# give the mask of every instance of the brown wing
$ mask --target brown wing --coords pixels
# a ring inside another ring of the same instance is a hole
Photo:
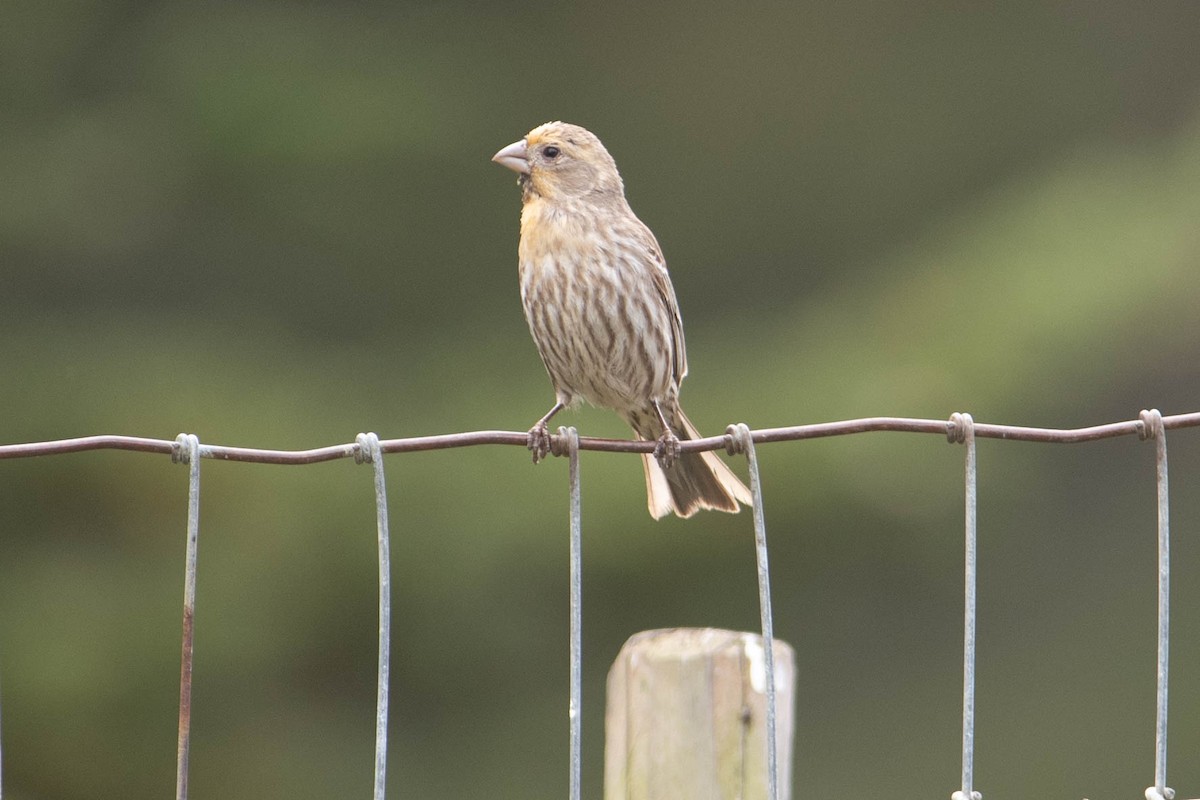
[[[673,372],[674,382],[677,388],[687,373],[686,351],[681,316],[673,286],[668,273],[662,252],[652,232],[642,223],[640,227],[643,243],[647,250],[650,258],[652,280],[655,288],[670,316],[673,352]]]

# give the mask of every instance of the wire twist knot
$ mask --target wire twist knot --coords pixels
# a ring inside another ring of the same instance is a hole
[[[1163,421],[1161,412],[1157,409],[1151,409],[1149,410],[1142,410],[1139,414],[1139,438],[1143,441],[1158,438],[1161,433],[1164,429]]]
[[[551,441],[550,452],[556,457],[567,456],[579,450],[579,438],[577,430],[574,426],[570,427],[560,426],[557,430],[557,434],[551,437]]]
[[[1163,787],[1161,793],[1156,786],[1151,786],[1146,789],[1144,795],[1147,800],[1173,800],[1175,796],[1175,790],[1169,787]],[[1147,412],[1143,411],[1142,413],[1144,416]],[[1157,411],[1153,411],[1149,413],[1157,413]]]
[[[974,424],[971,414],[963,412],[954,412],[947,423],[947,438],[950,443],[964,444],[969,438],[974,438]]]
[[[193,434],[180,433],[177,437],[173,444],[171,453],[172,463],[181,464],[190,464],[194,458],[199,458],[199,446],[198,437]]]
[[[737,423],[728,425],[725,435],[725,445],[727,453],[732,456],[748,454],[753,442],[750,429],[746,423]]]
[[[360,433],[356,436],[354,452],[354,459],[356,464],[373,463],[377,454],[380,450],[380,441],[378,435],[372,432]]]

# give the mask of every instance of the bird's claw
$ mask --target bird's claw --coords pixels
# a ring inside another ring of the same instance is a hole
[[[679,438],[672,431],[667,431],[658,439],[654,452],[654,456],[660,465],[664,470],[668,470],[679,456],[681,451]]]
[[[533,463],[537,464],[541,460],[551,451],[551,438],[547,426],[544,422],[540,422],[528,431],[528,436],[527,449],[531,451]]]

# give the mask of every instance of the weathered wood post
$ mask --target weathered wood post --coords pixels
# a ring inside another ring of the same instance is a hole
[[[626,642],[608,674],[604,800],[767,800],[766,688],[761,635],[714,629],[669,629],[640,632]],[[779,800],[790,799],[794,721],[795,659],[791,646],[776,639],[775,650]]]

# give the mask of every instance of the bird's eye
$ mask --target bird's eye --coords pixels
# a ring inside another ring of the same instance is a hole
[[[560,155],[560,149],[555,146],[547,146],[542,151],[545,158],[552,160],[556,158]]]

